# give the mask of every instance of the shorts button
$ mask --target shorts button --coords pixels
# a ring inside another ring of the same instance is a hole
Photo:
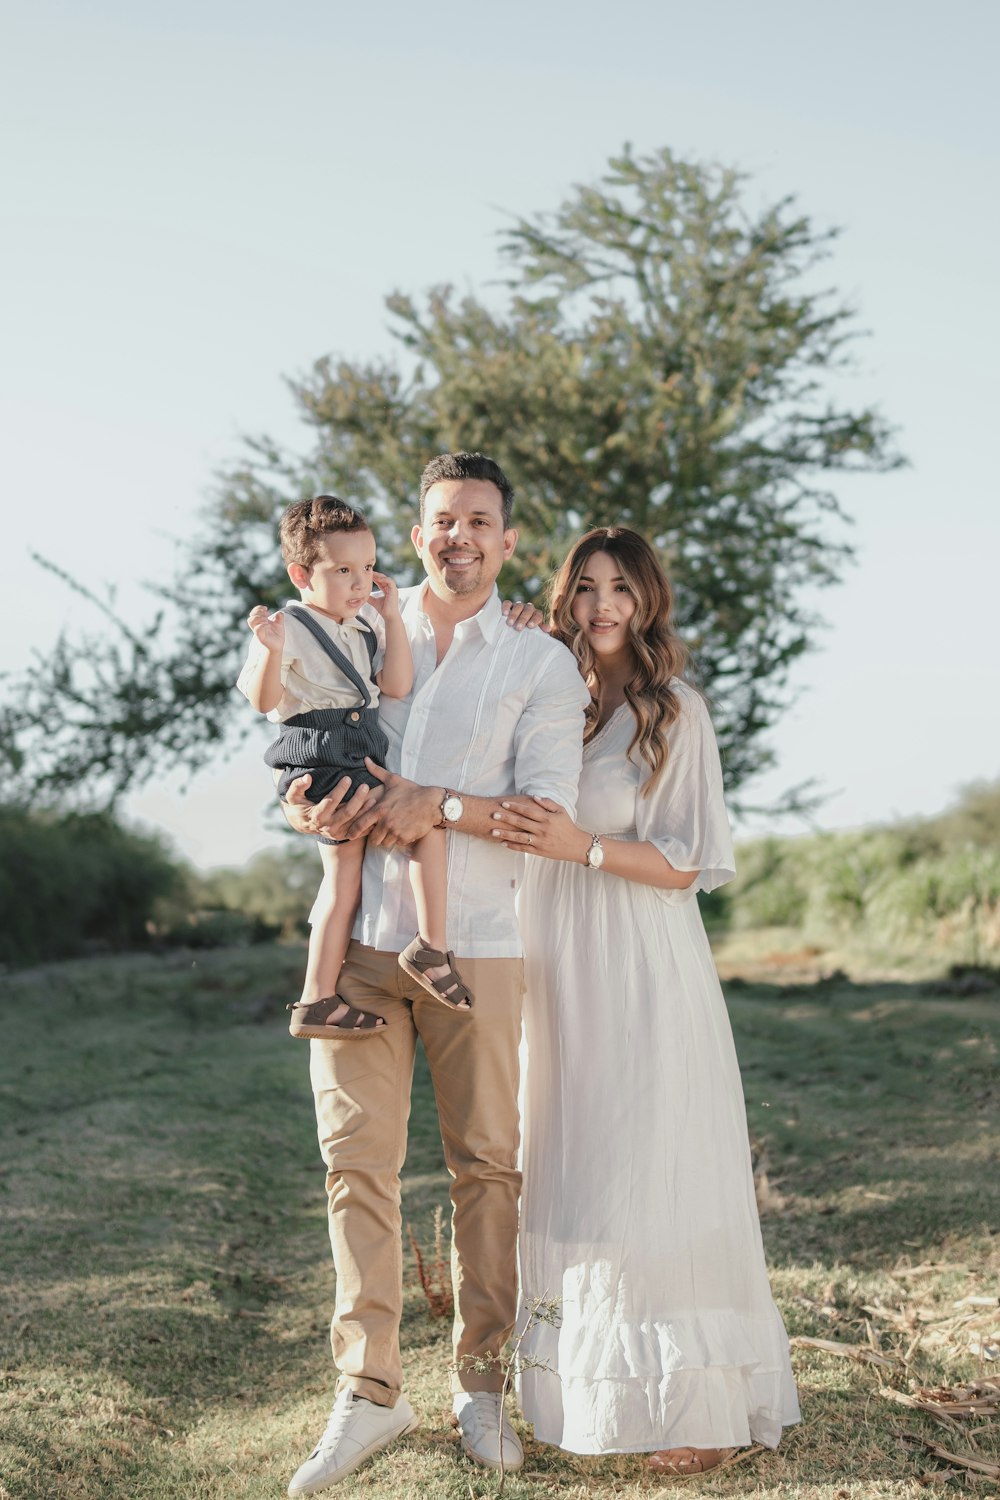
[[[359,712],[352,712],[351,717],[352,722],[358,722],[360,717]]]

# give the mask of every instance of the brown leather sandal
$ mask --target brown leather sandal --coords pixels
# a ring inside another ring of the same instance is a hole
[[[286,1007],[291,1013],[289,1028],[291,1035],[298,1038],[330,1039],[370,1036],[387,1025],[383,1017],[361,1011],[336,995],[309,1002],[295,1002]],[[337,1009],[345,1007],[343,1016],[332,1023],[329,1018]]]
[[[647,1465],[654,1473],[676,1477],[692,1476],[705,1473],[724,1464],[736,1450],[732,1448],[709,1448],[705,1449],[684,1446],[651,1453]]]
[[[400,954],[398,960],[399,966],[413,979],[432,995],[452,1010],[469,1014],[474,1003],[474,997],[462,980],[454,965],[454,955],[452,951],[444,951],[428,948],[419,933]],[[446,966],[448,971],[445,975],[433,979],[426,974],[427,969]]]

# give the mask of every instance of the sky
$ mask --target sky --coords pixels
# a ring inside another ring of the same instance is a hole
[[[514,216],[554,210],[578,184],[594,181],[624,142],[743,168],[751,206],[793,195],[818,228],[842,227],[826,277],[858,314],[857,370],[837,393],[855,407],[874,401],[895,426],[907,469],[837,482],[857,557],[842,584],[811,601],[825,619],[814,651],[795,666],[796,701],[770,738],[779,763],[745,793],[770,811],[740,821],[738,832],[801,830],[779,813],[789,787],[813,779],[826,796],[813,821],[831,829],[937,812],[968,782],[1000,776],[1000,688],[996,652],[1000,507],[992,458],[1000,311],[995,285],[1000,155],[995,79],[1000,10],[993,0],[844,0],[834,9],[792,0],[523,3],[478,8],[435,0],[420,5],[178,0],[168,6],[89,0],[87,7],[39,0],[7,16],[0,90],[0,492],[3,496],[2,579],[7,619],[0,670],[20,671],[63,630],[95,629],[85,605],[31,560],[36,551],[103,594],[137,627],[154,614],[146,584],[173,575],[176,541],[200,526],[216,470],[239,456],[245,435],[266,433],[302,452],[310,446],[284,382],[323,356],[392,356],[384,297],[444,283],[479,292],[498,276],[497,237]],[[123,812],[200,867],[240,863],[281,838],[260,756],[269,733],[256,723],[242,752],[191,777],[165,775],[127,798]]]

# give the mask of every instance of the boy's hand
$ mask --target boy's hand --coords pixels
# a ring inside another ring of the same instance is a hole
[[[285,630],[283,613],[279,611],[273,615],[269,614],[265,605],[258,605],[252,610],[247,619],[247,624],[263,648],[270,652],[281,652],[284,646]]]
[[[372,598],[370,602],[385,618],[399,615],[399,599],[398,588],[394,581],[386,575],[373,570],[373,579],[383,596],[381,600]]]

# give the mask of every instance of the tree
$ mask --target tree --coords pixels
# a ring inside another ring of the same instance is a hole
[[[519,221],[503,236],[506,288],[489,300],[438,287],[419,300],[396,293],[386,300],[400,355],[364,364],[324,357],[290,388],[314,442],[302,458],[261,437],[219,482],[206,527],[164,600],[189,604],[179,638],[167,639],[169,614],[141,638],[118,622],[115,642],[62,643],[17,710],[9,705],[0,726],[0,744],[23,777],[35,721],[42,727],[30,759],[34,787],[70,782],[112,797],[165,763],[196,764],[233,729],[231,682],[244,645],[242,621],[250,605],[287,594],[275,543],[276,518],[288,501],[326,488],[369,508],[383,556],[404,581],[417,575],[409,540],[418,475],[427,457],[446,449],[480,449],[496,456],[515,483],[521,541],[503,586],[534,598],[579,531],[596,524],[625,524],[640,530],[658,546],[677,589],[679,622],[712,700],[730,787],[737,787],[774,758],[764,738],[787,702],[787,669],[809,645],[816,622],[801,603],[804,586],[835,583],[849,556],[832,479],[840,471],[890,469],[902,462],[877,411],[840,408],[828,391],[859,335],[850,309],[811,282],[815,266],[829,255],[837,231],[817,231],[790,198],[751,214],[740,172],[681,161],[667,149],[639,158],[626,149],[596,186],[578,188],[554,215]]]

